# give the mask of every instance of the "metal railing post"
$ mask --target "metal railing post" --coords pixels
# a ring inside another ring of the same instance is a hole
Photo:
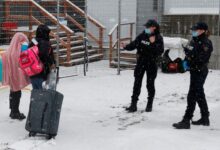
[[[83,66],[84,70],[84,76],[86,76],[86,72],[88,71],[88,65],[89,61],[88,54],[88,42],[87,44],[88,40],[87,35],[88,29],[87,31],[88,23],[87,25],[88,21],[88,17],[87,6],[87,0],[85,0],[85,20],[84,35],[84,44],[85,48],[84,57],[84,68]]]
[[[218,18],[219,16],[218,21],[218,36],[220,36],[220,0],[219,1],[219,13]]]
[[[118,40],[117,38],[118,42],[117,45],[118,43],[118,48],[117,46],[118,50],[117,48],[118,53],[117,51],[118,59],[117,57],[118,61],[118,65],[117,74],[120,75],[120,49],[121,39],[120,41],[121,35],[121,0],[119,0],[118,3],[119,7],[118,5],[118,30],[117,34]]]
[[[56,63],[56,67],[60,66],[59,65],[59,32],[60,24],[59,26],[60,22],[59,18],[60,14],[59,16],[60,10],[60,0],[57,0],[57,33],[56,40],[57,44],[56,42],[57,46],[56,44],[56,52],[57,56],[56,60],[57,58]]]

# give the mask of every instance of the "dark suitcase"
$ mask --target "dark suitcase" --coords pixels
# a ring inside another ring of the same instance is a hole
[[[31,93],[31,99],[29,111],[26,124],[26,130],[29,131],[29,136],[34,136],[38,133],[47,135],[49,139],[54,137],[57,135],[60,117],[61,110],[63,99],[64,96],[60,93],[54,90],[37,90],[33,89]]]

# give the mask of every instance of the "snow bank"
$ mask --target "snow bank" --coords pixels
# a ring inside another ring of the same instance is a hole
[[[5,51],[9,48],[9,45],[1,45],[0,48],[0,53],[4,52]]]
[[[164,44],[165,50],[168,49],[170,49],[169,55],[172,61],[173,60],[174,60],[179,57],[180,58],[184,59],[185,55],[183,50],[182,45],[186,45],[188,42],[188,40],[186,39],[181,38],[177,37],[172,37],[174,38],[168,37],[164,37]]]

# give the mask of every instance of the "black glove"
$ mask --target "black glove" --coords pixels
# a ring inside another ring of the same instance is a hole
[[[187,57],[190,53],[190,50],[188,48],[184,47],[184,51]]]
[[[183,48],[186,56],[189,57],[191,57],[193,54],[193,47],[189,46],[191,45],[185,45],[187,46],[182,45]]]

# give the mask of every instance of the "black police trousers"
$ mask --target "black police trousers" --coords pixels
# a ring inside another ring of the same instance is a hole
[[[148,59],[144,58],[139,58],[137,62],[136,69],[135,67],[134,75],[135,79],[133,89],[132,102],[136,103],[139,99],[139,96],[141,92],[142,82],[145,73],[146,71],[147,79],[147,84],[148,96],[148,100],[153,101],[155,94],[155,80],[157,76],[157,73],[158,67],[156,63],[157,62],[150,62]]]
[[[201,115],[203,117],[209,117],[209,114],[208,107],[203,87],[208,74],[208,68],[206,67],[199,71],[190,71],[190,86],[187,98],[187,106],[185,114],[184,119],[191,120],[193,116],[194,110],[195,112],[196,102],[197,102],[200,109]]]

